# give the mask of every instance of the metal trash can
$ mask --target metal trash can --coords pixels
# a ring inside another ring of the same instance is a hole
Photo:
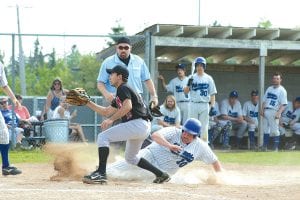
[[[50,120],[45,120],[43,124],[43,132],[45,133],[46,141],[46,142],[59,143],[66,143],[68,142],[69,134],[69,120],[67,119],[48,119]]]

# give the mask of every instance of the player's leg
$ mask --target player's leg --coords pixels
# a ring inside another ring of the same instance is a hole
[[[8,152],[9,154],[9,133],[7,128],[4,122],[2,115],[0,117],[0,147],[2,162],[2,175],[15,175],[23,173],[15,167],[11,166],[10,167]]]
[[[208,132],[209,116],[209,104],[207,103],[197,103],[200,105],[198,106],[200,111],[198,117],[198,118],[200,121],[202,125],[201,130],[201,139],[202,139],[206,142],[208,142]]]
[[[272,134],[274,142],[273,149],[274,151],[278,151],[280,140],[279,123],[279,119],[275,119],[276,110],[272,110],[272,120],[269,121],[270,127],[270,133]]]
[[[222,147],[225,150],[230,150],[231,148],[231,146],[229,144],[230,139],[230,135],[232,128],[232,122],[228,120],[220,120],[219,123],[221,127],[222,141],[223,142]]]
[[[262,150],[265,151],[267,150],[269,144],[270,132],[270,124],[269,122],[272,118],[271,114],[269,109],[265,109],[264,111],[263,124],[264,135],[263,136],[263,141]]]
[[[256,124],[252,123],[248,123],[248,135],[250,143],[250,149],[253,150],[255,149],[255,134]]]

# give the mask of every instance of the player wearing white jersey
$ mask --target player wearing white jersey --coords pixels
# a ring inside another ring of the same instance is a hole
[[[220,118],[221,115],[219,109],[218,102],[215,102],[214,111],[210,111],[209,114],[210,118],[209,123],[209,130],[208,132],[209,144],[212,149],[214,148],[214,143],[215,141],[221,133],[222,149],[225,150],[230,150],[231,148],[231,146],[229,144],[229,137],[232,127],[232,125],[230,121],[222,120]]]
[[[158,130],[164,127],[174,126],[176,127],[180,127],[180,125],[181,117],[179,108],[177,107],[175,97],[172,95],[168,95],[165,100],[163,105],[160,106],[160,110],[163,115],[164,116],[158,117],[154,117],[153,121],[152,122],[151,132],[157,131]]]
[[[150,161],[154,165],[158,168],[170,174],[175,174],[179,169],[196,160],[201,160],[208,164],[212,164],[213,168],[217,172],[223,171],[221,165],[216,155],[212,151],[208,145],[208,144],[198,137],[197,136],[201,135],[201,124],[199,120],[191,118],[186,121],[181,129],[174,127],[167,127],[160,130],[152,134],[153,143],[144,149],[140,150],[138,155]],[[108,167],[108,173],[115,174],[119,174],[115,172],[117,171],[124,172],[124,170],[133,168],[124,161],[117,161]]]
[[[261,108],[261,114],[263,117],[264,134],[262,150],[266,152],[269,142],[270,133],[274,138],[274,145],[273,149],[278,152],[278,150],[280,139],[279,134],[280,136],[279,127],[279,119],[284,109],[287,104],[287,93],[285,89],[281,84],[282,80],[282,75],[278,72],[272,75],[272,86],[268,87],[263,98],[263,102]]]
[[[244,120],[247,122],[248,126],[248,135],[250,143],[250,149],[253,150],[255,149],[255,130],[257,130],[258,126],[258,121],[259,105],[258,101],[259,101],[258,91],[257,90],[253,90],[251,93],[251,100],[245,102],[243,106],[243,112]]]
[[[285,148],[289,150],[294,150],[296,147],[297,135],[299,135],[300,137],[300,97],[298,97],[294,99],[293,104],[292,102],[288,102],[288,107],[287,105],[281,116],[280,123],[280,131],[285,134],[285,139],[286,141]]]
[[[243,118],[243,113],[241,104],[238,99],[238,95],[237,91],[233,90],[235,91],[230,92],[229,97],[228,99],[224,99],[221,103],[221,118],[224,120],[231,121],[232,125],[232,130],[236,130],[236,144],[237,148],[242,148],[241,141],[247,128],[247,123]]]
[[[213,110],[215,102],[215,96],[217,92],[214,80],[211,76],[204,72],[207,66],[206,61],[203,57],[199,57],[195,59],[194,64],[196,69],[196,73],[191,76],[188,83],[188,86],[183,89],[186,94],[190,93],[190,117],[199,119],[202,124],[202,138],[204,141],[208,141],[208,130],[209,118],[209,114],[210,106]]]
[[[188,81],[188,77],[185,76],[186,66],[186,65],[181,63],[177,65],[176,64],[177,77],[174,78],[166,85],[164,77],[161,74],[158,78],[162,81],[162,84],[165,90],[172,93],[175,96],[176,102],[181,114],[181,124],[186,121],[189,115],[189,96],[188,94],[184,94],[184,87],[187,85]]]

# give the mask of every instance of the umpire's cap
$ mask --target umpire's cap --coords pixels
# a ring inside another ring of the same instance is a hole
[[[108,74],[115,73],[119,75],[122,75],[123,79],[128,79],[129,75],[129,72],[127,68],[120,65],[118,65],[116,66],[111,69],[106,69],[106,70]]]
[[[120,37],[117,41],[116,43],[117,45],[123,43],[127,43],[125,44],[131,45],[131,42],[129,38],[127,37]]]

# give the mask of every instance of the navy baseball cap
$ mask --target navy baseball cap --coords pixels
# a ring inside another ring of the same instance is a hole
[[[295,98],[295,102],[299,102],[300,104],[300,96],[299,96]]]
[[[252,90],[251,92],[251,96],[258,96],[258,90]]]
[[[186,67],[186,65],[182,63],[180,63],[176,65],[176,69],[180,68],[181,69],[185,69]]]
[[[234,90],[235,91],[231,91],[229,95],[229,97],[236,98],[238,98],[238,92]]]
[[[118,39],[116,44],[119,45],[117,44],[125,43],[129,45],[131,44],[130,39],[127,37],[122,37]]]
[[[119,75],[121,74],[124,79],[128,79],[129,76],[129,72],[127,68],[120,65],[118,65],[116,66],[111,69],[106,69],[106,72],[109,74],[113,73],[117,73]]]

